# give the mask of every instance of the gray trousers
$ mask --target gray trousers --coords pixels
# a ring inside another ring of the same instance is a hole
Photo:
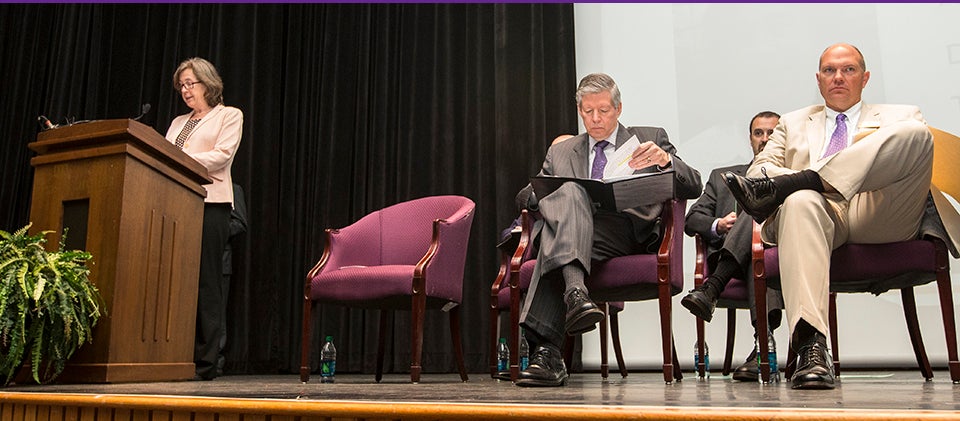
[[[521,314],[521,325],[547,342],[557,346],[561,346],[566,335],[564,331],[566,308],[563,297],[566,288],[565,283],[558,269],[568,264],[579,264],[589,276],[592,261],[601,261],[634,253],[640,249],[634,235],[633,223],[629,217],[621,213],[596,210],[587,193],[580,185],[571,182],[565,184],[539,201],[539,209],[544,224],[538,236],[539,246],[536,264]]]

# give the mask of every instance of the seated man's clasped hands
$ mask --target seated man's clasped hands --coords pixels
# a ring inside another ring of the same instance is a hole
[[[645,205],[616,212],[597,209],[583,186],[570,181],[544,197],[536,197],[530,184],[517,194],[517,207],[540,211],[543,223],[533,234],[539,245],[535,269],[520,318],[532,350],[529,367],[520,373],[519,386],[560,386],[566,383],[568,375],[560,351],[564,338],[592,330],[603,317],[603,312],[590,298],[585,282],[593,262],[631,254],[655,251],[660,242],[659,216],[662,204]],[[685,199],[698,197],[701,191],[700,173],[679,159],[663,127],[626,127],[619,123],[622,106],[619,89],[613,79],[605,74],[589,74],[580,81],[576,94],[578,110],[587,132],[550,146],[540,174],[584,178],[602,178],[608,156],[634,136],[641,142],[628,160],[635,173],[674,171],[676,197]]]

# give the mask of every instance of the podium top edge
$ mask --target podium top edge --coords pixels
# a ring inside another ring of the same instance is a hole
[[[131,119],[113,119],[109,120],[97,120],[49,130],[39,133],[36,141],[29,143],[28,148],[41,155],[79,150],[112,144],[131,143],[150,154],[176,165],[193,174],[203,184],[212,182],[205,167],[167,140],[151,127]]]

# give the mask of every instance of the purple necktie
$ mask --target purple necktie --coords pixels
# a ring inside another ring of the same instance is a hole
[[[606,141],[598,141],[594,147],[595,155],[592,167],[591,174],[591,179],[602,179],[604,174],[604,168],[607,162],[607,159],[604,152],[604,148],[610,143]]]
[[[832,135],[828,146],[822,158],[821,159],[828,157],[838,152],[847,146],[847,128],[845,123],[846,119],[846,115],[841,113],[836,116],[836,128]]]

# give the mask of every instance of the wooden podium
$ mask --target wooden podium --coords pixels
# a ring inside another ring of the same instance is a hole
[[[38,154],[30,162],[35,169],[31,214],[31,232],[55,231],[48,239],[48,247],[57,245],[65,227],[69,229],[66,238],[66,247],[86,250],[92,254],[91,277],[103,296],[106,312],[95,329],[92,342],[82,346],[68,363],[57,381],[89,383],[183,380],[194,378],[195,370],[193,361],[199,261],[205,189],[200,185],[210,183],[206,169],[148,126],[131,119],[89,122],[42,132],[28,147]]]

